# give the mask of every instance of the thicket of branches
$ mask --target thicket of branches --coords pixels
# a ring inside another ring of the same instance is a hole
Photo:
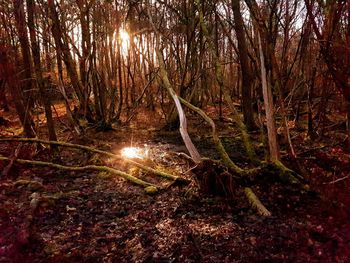
[[[249,156],[254,163],[259,163],[250,143],[248,132],[266,123],[270,160],[281,168],[276,128],[276,119],[282,128],[290,156],[296,158],[289,130],[289,123],[306,129],[311,138],[321,136],[327,124],[328,106],[333,102],[332,109],[338,110],[344,121],[350,121],[350,4],[347,0],[329,1],[308,0],[300,1],[264,1],[248,0],[214,1],[196,0],[166,1],[160,0],[148,1],[120,1],[76,0],[72,1],[38,0],[2,0],[0,7],[0,86],[2,107],[7,110],[9,104],[13,104],[20,118],[26,137],[36,137],[32,111],[38,103],[44,106],[50,141],[57,141],[51,106],[55,98],[64,101],[72,130],[78,134],[85,132],[79,119],[84,119],[102,129],[110,129],[114,123],[131,121],[136,109],[142,106],[163,114],[169,127],[177,127],[179,115],[182,135],[193,159],[198,160],[200,156],[187,137],[186,120],[180,102],[199,114],[210,124],[214,141],[225,164],[241,173],[222,148],[214,122],[203,111],[208,104],[218,108],[218,117],[222,117],[224,105],[229,107],[240,130]],[[348,140],[350,146],[349,127]]]
[[[322,126],[327,113],[324,107],[329,99],[337,97],[343,100],[338,109],[345,115],[350,113],[349,62],[349,1],[236,1],[114,1],[78,0],[74,1],[4,0],[0,6],[1,26],[1,80],[2,104],[6,108],[6,97],[14,102],[28,136],[34,136],[30,111],[38,99],[44,105],[48,124],[52,126],[50,103],[53,91],[61,93],[67,102],[72,94],[78,103],[76,111],[89,121],[108,127],[120,118],[122,113],[143,104],[152,109],[161,108],[169,123],[175,123],[176,113],[169,105],[169,97],[157,80],[159,65],[155,54],[157,40],[164,57],[166,70],[177,94],[197,106],[204,106],[209,103],[219,105],[220,111],[224,100],[224,88],[234,101],[241,100],[245,123],[249,131],[257,126],[254,117],[254,105],[263,100],[261,66],[259,51],[259,36],[261,40],[265,64],[268,89],[272,91],[275,113],[284,118],[300,120],[299,115],[309,113],[308,131],[311,136],[317,131],[322,132]],[[217,83],[214,70],[219,64],[221,68],[222,85]],[[120,33],[123,29],[130,34],[130,40],[121,40]],[[73,113],[71,120],[79,134],[79,126]],[[200,12],[204,18],[205,29],[201,26]],[[54,139],[54,127],[50,128],[50,136]],[[72,112],[71,104],[67,103],[67,111]]]

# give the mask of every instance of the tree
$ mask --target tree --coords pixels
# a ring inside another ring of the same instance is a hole
[[[50,99],[47,92],[44,81],[43,82],[42,68],[40,56],[40,45],[38,44],[36,32],[35,27],[35,16],[34,18],[35,10],[35,5],[33,0],[27,0],[28,18],[28,25],[30,37],[32,55],[34,64],[35,78],[39,91],[41,98],[41,100],[44,106],[47,125],[49,136],[49,141],[57,141],[57,139],[54,122],[53,121],[51,106]]]
[[[5,80],[8,86],[8,90],[9,90],[18,115],[24,130],[25,135],[30,138],[31,137],[35,137],[36,135],[34,128],[32,117],[31,113],[26,106],[20,87],[21,87],[17,77],[17,73],[14,68],[14,62],[10,60],[8,55],[9,49],[4,46],[0,46],[0,79]]]
[[[234,26],[237,38],[238,46],[238,55],[240,62],[240,69],[242,76],[242,104],[244,119],[245,124],[248,130],[252,130],[256,129],[256,124],[254,119],[253,100],[252,95],[254,84],[254,78],[252,69],[250,65],[248,54],[248,49],[245,34],[244,28],[244,24],[240,8],[240,0],[231,0],[234,19]]]
[[[350,36],[350,23],[349,19],[350,15],[350,5],[349,1],[327,1],[323,3],[318,1],[317,6],[315,1],[305,0],[307,12],[320,47],[320,52],[326,65],[328,70],[332,77],[339,91],[342,92],[345,102],[345,107],[347,115],[347,122],[350,123],[350,51],[348,47]],[[348,146],[350,149],[350,128],[348,123]],[[322,23],[317,23],[314,11],[315,8],[318,16],[316,17],[321,19]]]

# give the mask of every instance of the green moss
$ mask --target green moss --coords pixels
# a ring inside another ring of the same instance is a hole
[[[157,193],[158,191],[157,187],[153,186],[147,186],[149,187],[145,187],[144,189],[146,193],[152,195]]]

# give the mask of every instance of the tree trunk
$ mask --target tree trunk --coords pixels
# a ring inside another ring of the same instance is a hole
[[[16,76],[16,73],[14,69],[13,62],[8,59],[5,47],[0,47],[0,61],[3,63],[0,63],[0,75],[4,76],[8,86],[10,94],[11,94],[12,100],[15,105],[16,110],[24,130],[26,137],[34,137],[36,136],[33,123],[32,117],[30,112],[25,106],[19,82]]]
[[[234,28],[236,33],[238,45],[238,49],[239,53],[238,56],[240,61],[242,78],[242,104],[244,120],[247,130],[253,130],[257,128],[254,118],[252,92],[254,84],[254,76],[251,68],[249,64],[247,44],[244,29],[244,24],[242,16],[240,9],[240,0],[232,0],[232,6],[234,18]]]
[[[45,113],[46,118],[49,137],[49,141],[56,141],[57,139],[55,128],[53,120],[51,107],[50,98],[47,93],[46,88],[44,84],[41,68],[40,55],[40,47],[37,41],[36,36],[34,16],[35,10],[34,0],[27,0],[28,18],[28,24],[30,36],[34,66],[35,73],[36,75],[36,79],[42,101],[44,105]]]
[[[161,77],[164,87],[166,88],[173,99],[175,103],[177,111],[179,115],[180,123],[180,132],[184,142],[194,162],[198,163],[201,162],[201,157],[198,151],[192,142],[187,130],[187,120],[183,110],[180,102],[171,85],[166,71],[165,68],[163,56],[161,52],[157,47],[156,51],[160,69],[159,68],[160,76]]]
[[[83,110],[86,114],[87,107],[86,100],[83,87],[79,81],[77,70],[68,45],[63,39],[63,35],[61,27],[61,23],[58,16],[55,5],[53,0],[48,0],[49,11],[50,17],[53,23],[51,28],[54,39],[55,40],[56,48],[60,50],[61,54],[63,55],[63,59],[74,90],[77,95],[79,100],[80,106]]]
[[[13,0],[14,9],[15,13],[16,28],[18,33],[18,37],[20,44],[24,70],[24,78],[22,81],[23,85],[24,97],[26,101],[28,111],[30,111],[34,105],[34,101],[33,94],[34,88],[32,76],[32,64],[30,51],[30,47],[27,30],[25,21],[24,4],[23,0]]]
[[[272,162],[279,161],[280,157],[279,147],[277,141],[277,137],[275,124],[273,104],[273,100],[270,82],[267,81],[268,77],[266,72],[264,56],[260,37],[260,33],[258,36],[259,45],[259,49],[261,68],[262,88],[263,90],[264,104],[266,115],[268,138],[270,154],[270,159]]]

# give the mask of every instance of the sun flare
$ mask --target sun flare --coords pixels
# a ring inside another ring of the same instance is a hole
[[[119,35],[122,42],[123,43],[128,43],[130,39],[130,37],[127,31],[123,29],[120,29]]]
[[[130,42],[130,36],[126,30],[122,28],[119,31],[119,38],[121,45],[121,51],[123,56],[127,56]]]

